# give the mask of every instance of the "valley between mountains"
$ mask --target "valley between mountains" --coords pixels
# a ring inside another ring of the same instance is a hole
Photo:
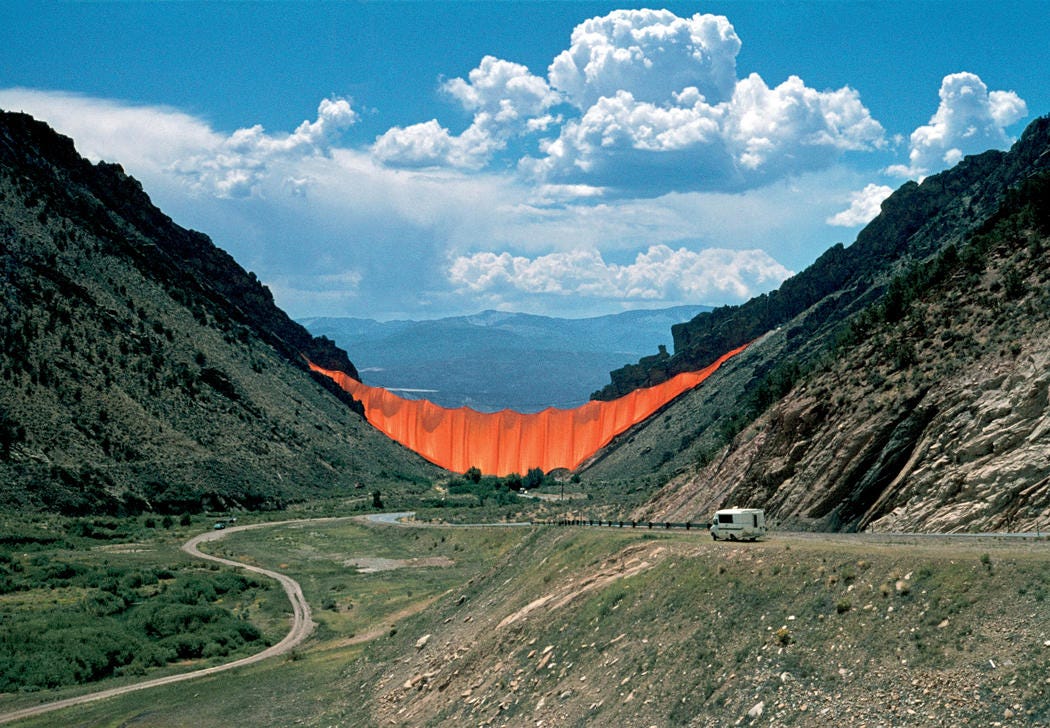
[[[1050,117],[1035,120],[1011,149],[967,157],[945,172],[901,186],[850,245],[836,245],[776,290],[739,305],[702,311],[670,328],[672,344],[615,370],[592,398],[606,402],[668,382],[749,344],[702,383],[629,426],[574,469],[450,472],[387,438],[368,421],[361,403],[307,363],[359,380],[353,352],[289,319],[263,284],[204,235],[178,226],[119,165],[85,161],[71,141],[25,114],[0,114],[0,632],[0,712],[241,659],[280,643],[289,630],[289,602],[268,580],[191,560],[179,547],[188,537],[234,523],[258,525],[213,542],[214,554],[296,579],[316,624],[309,638],[286,655],[25,720],[22,725],[582,725],[1050,725],[1050,555],[1045,534],[1050,522]],[[704,523],[721,506],[764,507],[774,535],[754,545],[712,543],[702,531],[484,526],[563,517]],[[408,526],[325,519],[402,510],[417,513]]]
[[[19,725],[93,725],[116,722],[147,726],[216,725],[239,719],[262,725],[589,725],[602,720],[626,726],[717,725],[1045,725],[1050,718],[1050,680],[1043,681],[1050,663],[1050,637],[1044,617],[1050,554],[1045,540],[1024,542],[1004,537],[820,536],[784,533],[754,545],[715,544],[696,534],[565,528],[450,528],[414,522],[398,526],[327,518],[257,525],[209,543],[224,558],[272,567],[296,576],[314,607],[314,634],[284,660],[244,661],[232,671],[121,695],[33,718],[28,712]],[[0,699],[6,708],[41,696]]]

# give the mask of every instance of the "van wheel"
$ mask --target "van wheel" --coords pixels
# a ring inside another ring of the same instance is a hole
[[[713,533],[712,532],[711,536],[714,541],[717,541],[718,539],[717,535]]]

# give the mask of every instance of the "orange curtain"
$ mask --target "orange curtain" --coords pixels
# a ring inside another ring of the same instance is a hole
[[[327,370],[310,363],[310,368],[329,377],[363,404],[367,420],[380,431],[434,463],[453,472],[462,473],[475,466],[487,475],[505,476],[514,473],[523,474],[535,467],[547,472],[559,468],[575,469],[622,432],[649,417],[666,404],[701,383],[729,359],[744,350],[745,345],[726,354],[702,370],[680,374],[661,384],[637,390],[614,401],[591,401],[577,408],[566,410],[550,408],[537,413],[523,414],[509,410],[492,413],[481,413],[466,407],[446,409],[425,400],[406,400],[384,389],[365,385],[342,372]]]

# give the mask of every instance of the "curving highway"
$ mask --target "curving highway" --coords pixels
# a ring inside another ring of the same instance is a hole
[[[274,571],[201,552],[198,547],[201,543],[219,540],[230,533],[290,524],[335,522],[362,518],[360,516],[346,516],[288,520],[229,527],[223,530],[212,530],[193,537],[180,548],[191,556],[242,569],[273,579],[280,583],[292,606],[292,622],[288,633],[280,642],[258,653],[227,663],[64,699],[25,708],[0,715],[0,724],[7,723],[70,707],[138,691],[190,680],[248,665],[288,653],[306,639],[314,628],[310,606],[305,599],[300,584],[289,576]],[[839,534],[791,533],[794,538],[827,538],[831,536],[855,539],[867,537],[874,541],[890,541],[904,537],[937,537],[949,540],[976,536],[993,537],[1024,537],[1039,538],[1039,534]],[[375,523],[397,524],[415,514],[409,512],[369,514],[366,519]],[[498,524],[459,524],[460,527],[479,526],[529,526],[529,523],[502,523]]]

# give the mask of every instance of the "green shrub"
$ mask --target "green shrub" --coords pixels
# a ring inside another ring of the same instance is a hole
[[[0,635],[0,692],[31,691],[89,682],[119,674],[139,674],[176,659],[222,657],[263,639],[258,628],[214,603],[217,598],[236,595],[261,586],[259,582],[232,572],[193,569],[181,572],[155,568],[121,568],[113,566],[89,566],[69,560],[48,560],[43,553],[23,561],[4,554],[0,561],[0,587],[10,590],[47,590],[73,585],[88,591],[80,600],[71,604],[55,604],[48,609],[7,613]]]

